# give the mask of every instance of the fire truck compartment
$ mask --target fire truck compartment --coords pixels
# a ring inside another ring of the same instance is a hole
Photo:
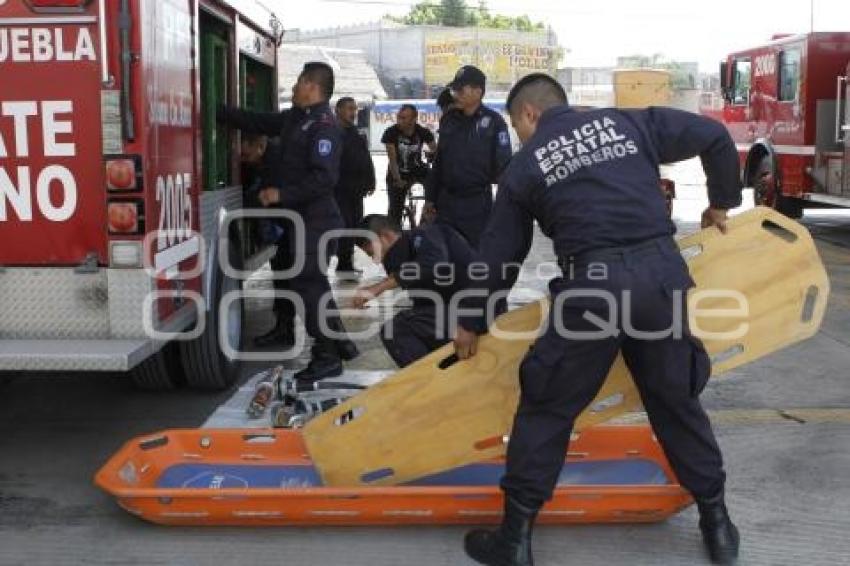
[[[7,268],[0,271],[0,296],[4,297],[4,308],[0,310],[0,370],[32,371],[65,370],[119,371],[130,369],[161,348],[145,329],[145,298],[153,289],[154,282],[144,270],[95,268],[88,272],[70,268]],[[163,325],[157,322],[152,314],[147,317],[159,332],[173,332],[188,327],[196,313],[191,304]]]

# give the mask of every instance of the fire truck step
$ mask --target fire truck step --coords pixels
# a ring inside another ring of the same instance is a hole
[[[153,344],[147,340],[123,340],[105,339],[99,340],[21,339],[0,341],[0,371],[12,370],[17,371],[72,371],[79,370],[102,371],[126,371],[144,359],[155,350]]]

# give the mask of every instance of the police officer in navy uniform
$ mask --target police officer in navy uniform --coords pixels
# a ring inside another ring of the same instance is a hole
[[[441,112],[442,116],[444,116],[455,107],[455,100],[451,93],[451,88],[447,87],[441,90],[435,101]]]
[[[481,104],[487,82],[484,73],[474,66],[469,65],[460,68],[449,86],[454,97],[454,108],[441,118],[437,153],[432,170],[426,183],[426,201],[423,212],[426,217],[436,214],[436,221],[449,224],[466,236],[474,247],[478,246],[479,238],[487,223],[493,204],[492,187],[511,157],[511,141],[505,122],[499,113]]]
[[[703,214],[703,225],[726,230],[726,211],[742,202],[738,159],[734,144],[722,124],[694,114],[666,108],[639,110],[600,109],[577,113],[568,104],[562,86],[545,74],[532,74],[517,82],[506,104],[523,146],[503,175],[490,224],[482,238],[481,253],[490,268],[489,291],[501,288],[499,264],[529,253],[534,220],[553,242],[565,275],[549,283],[553,305],[548,326],[520,365],[521,396],[508,445],[506,471],[501,483],[505,496],[505,517],[497,531],[476,530],[466,535],[465,551],[478,562],[491,565],[532,565],[531,530],[539,508],[552,497],[576,418],[598,393],[618,352],[622,353],[637,385],[652,426],[679,481],[696,499],[704,542],[713,563],[730,564],[738,555],[739,536],[723,502],[725,477],[720,450],[698,397],[710,375],[710,361],[700,341],[689,332],[686,293],[694,284],[673,238],[674,228],[659,190],[658,165],[700,156],[706,174],[710,206]],[[463,359],[475,354],[477,323],[464,320],[455,339],[458,356]]]
[[[342,228],[344,224],[334,198],[334,188],[338,182],[341,150],[341,133],[329,105],[334,87],[333,69],[323,62],[306,63],[293,88],[292,109],[273,113],[257,113],[225,108],[223,116],[228,123],[246,132],[280,136],[282,156],[279,177],[275,183],[260,191],[259,198],[262,205],[289,209],[299,214],[306,225],[306,245],[299,249],[293,233],[287,241],[293,263],[298,255],[304,256],[304,268],[290,280],[291,288],[302,298],[305,309],[305,325],[308,335],[314,339],[311,360],[307,368],[296,374],[296,379],[310,381],[341,375],[343,367],[340,359],[352,359],[358,355],[357,347],[347,339],[333,340],[322,333],[319,319],[320,307],[323,302],[329,311],[336,311],[326,274],[328,257],[336,250],[332,240],[326,254],[319,254],[320,237],[327,231]],[[341,320],[336,315],[328,315],[327,327],[338,333],[344,332]]]
[[[453,295],[470,287],[473,265],[477,260],[477,254],[462,235],[447,224],[429,224],[410,231],[403,231],[393,218],[382,215],[370,215],[363,219],[361,228],[373,235],[371,239],[363,239],[358,243],[368,255],[382,262],[388,277],[379,283],[358,290],[352,302],[354,308],[363,308],[368,301],[391,289],[402,288],[410,294],[412,306],[399,312],[382,329],[381,337],[388,353],[399,367],[404,367],[451,341],[448,312]]]
[[[341,97],[336,104],[336,115],[338,123],[342,129],[342,142],[343,146],[340,165],[340,177],[335,189],[335,197],[347,229],[358,228],[363,217],[364,207],[363,199],[375,192],[376,180],[374,166],[367,141],[356,125],[357,113],[357,103],[352,97]],[[338,244],[336,274],[338,278],[357,279],[359,275],[353,264],[354,238],[347,237],[341,239]]]
[[[247,207],[259,206],[258,192],[274,183],[278,177],[281,158],[279,139],[257,134],[250,134],[243,132],[241,136],[241,160],[244,167],[243,174],[244,185],[248,187],[245,192],[245,200]],[[253,339],[254,345],[263,348],[271,346],[291,346],[295,344],[294,321],[295,315],[293,303],[282,298],[275,298],[274,305],[275,324],[270,331]],[[275,255],[270,259],[270,265],[273,272],[285,269],[291,261],[285,233],[293,229],[291,221],[280,219],[259,219],[255,222],[257,226],[258,238],[265,245],[276,244],[277,248]],[[289,280],[275,279],[273,283],[275,291],[290,291]]]

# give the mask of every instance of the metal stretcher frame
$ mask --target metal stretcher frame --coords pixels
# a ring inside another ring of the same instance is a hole
[[[97,473],[94,483],[116,498],[118,505],[133,515],[150,522],[167,525],[223,525],[272,526],[456,524],[477,524],[498,523],[502,512],[502,495],[497,485],[430,485],[338,488],[326,487],[235,487],[224,479],[224,472],[214,472],[199,482],[197,474],[189,483],[198,487],[162,487],[162,479],[181,466],[223,470],[262,467],[271,471],[276,466],[311,466],[300,432],[292,429],[246,430],[195,429],[166,431],[128,441]],[[691,504],[691,497],[679,486],[649,426],[598,426],[576,436],[564,470],[572,465],[613,463],[615,468],[638,464],[661,471],[661,477],[645,477],[640,485],[621,484],[609,477],[604,485],[559,485],[552,501],[541,511],[540,522],[554,524],[603,522],[653,522],[665,519]],[[495,460],[479,465],[502,464]]]

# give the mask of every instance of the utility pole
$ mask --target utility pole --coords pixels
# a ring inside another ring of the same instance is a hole
[[[814,29],[814,0],[810,0],[810,33],[813,33]]]

